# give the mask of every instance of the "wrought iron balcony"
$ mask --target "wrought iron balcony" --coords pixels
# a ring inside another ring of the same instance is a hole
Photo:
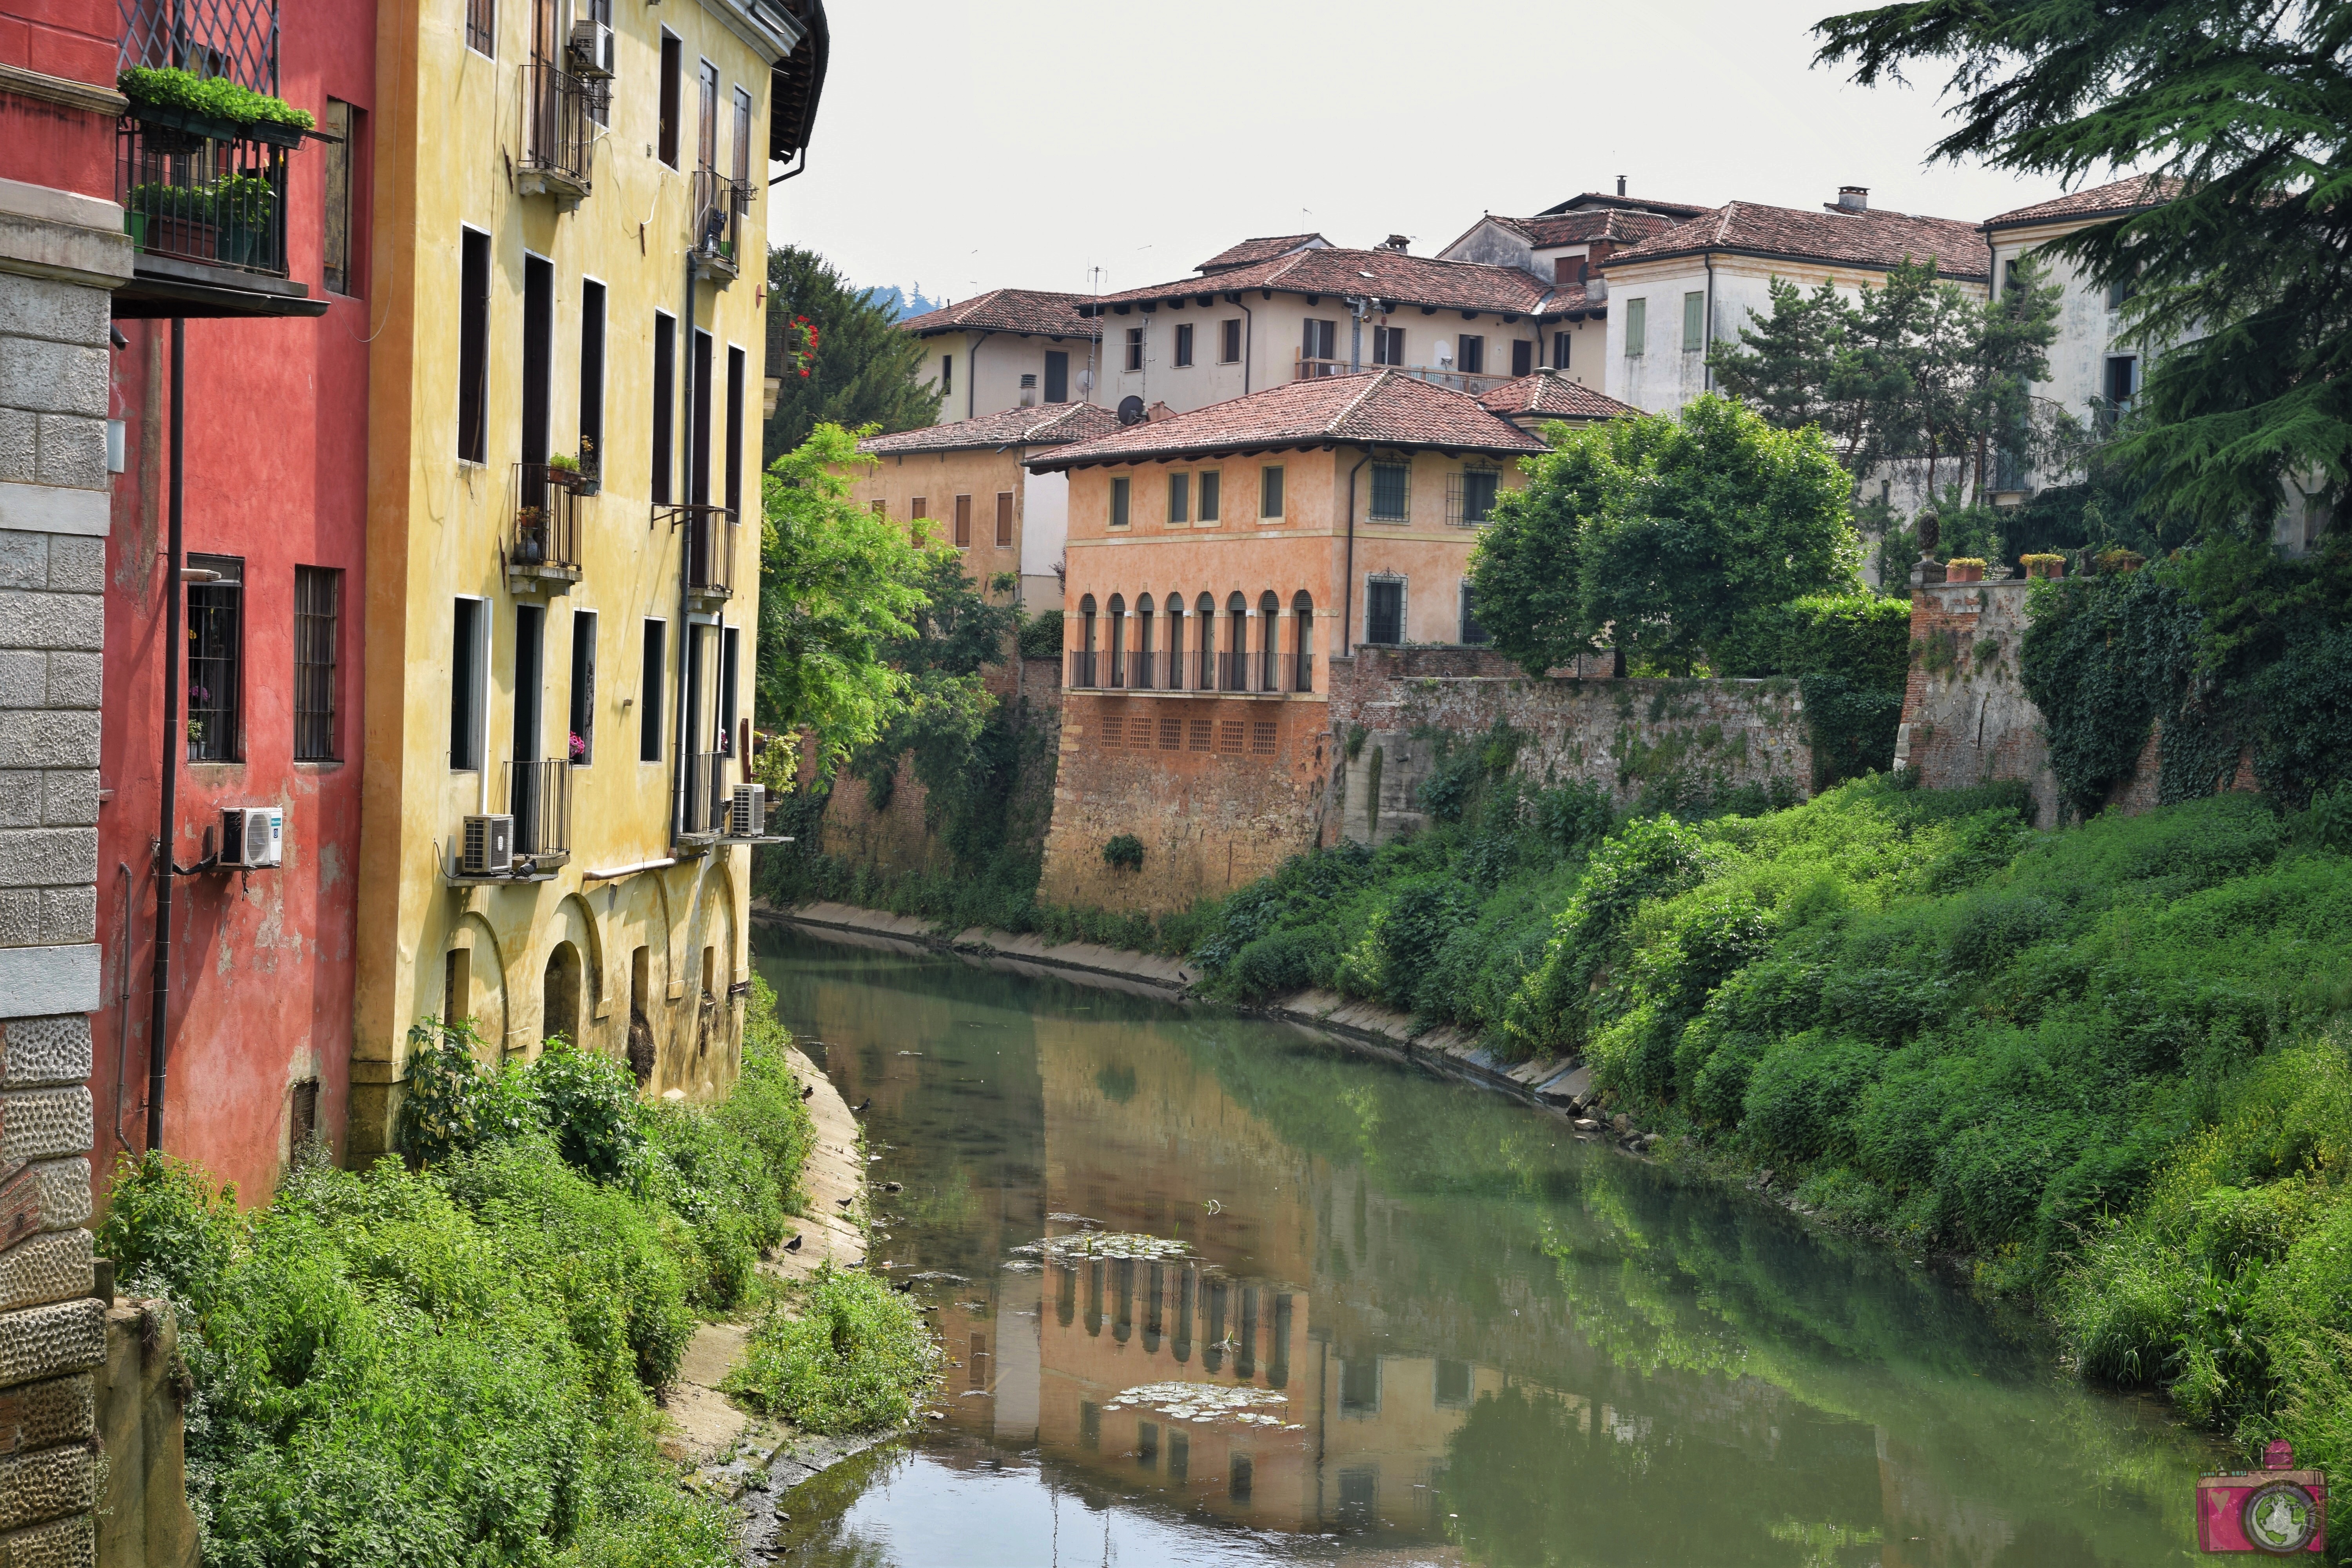
[[[1068,666],[1066,685],[1068,689],[1087,689],[1097,688],[1097,656],[1094,652],[1073,651],[1068,654]]]
[[[686,529],[684,547],[688,597],[707,607],[731,598],[738,523],[736,513],[721,506],[700,504],[657,505],[654,510],[654,520]]]
[[[514,822],[513,857],[519,861],[528,858],[538,870],[548,870],[567,863],[572,850],[571,824],[570,763],[564,759],[517,760],[508,763],[509,809]]]
[[[267,278],[287,278],[286,205],[288,149],[300,142],[301,130],[273,124],[237,126],[165,107],[139,104],[118,125],[118,193],[134,252]]]
[[[593,140],[604,102],[604,84],[571,74],[557,64],[541,58],[524,66],[520,74],[523,98],[522,155],[517,169],[517,188],[524,195],[550,194],[562,205],[575,205],[591,192]]]
[[[691,240],[698,275],[723,282],[739,275],[751,199],[751,189],[706,167],[694,171],[690,190]]]
[[[516,464],[512,531],[503,554],[509,592],[562,594],[583,576],[578,495],[587,482],[578,470],[541,464]]]

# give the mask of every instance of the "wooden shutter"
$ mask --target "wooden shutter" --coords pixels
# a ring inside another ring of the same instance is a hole
[[[971,496],[965,494],[955,497],[954,523],[954,542],[958,548],[968,548],[971,541]]]
[[[996,497],[995,545],[1000,548],[1011,547],[1013,542],[1013,496],[1012,492],[999,492]]]

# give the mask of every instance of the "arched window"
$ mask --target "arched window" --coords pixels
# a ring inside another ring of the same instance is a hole
[[[1090,688],[1094,686],[1097,640],[1097,604],[1091,594],[1082,596],[1079,605],[1082,641],[1080,648],[1073,653],[1068,685],[1075,688]]]
[[[1164,685],[1169,689],[1181,689],[1184,685],[1183,654],[1184,650],[1184,606],[1181,595],[1171,594],[1166,597],[1166,671]]]
[[[1123,596],[1116,594],[1108,599],[1108,617],[1105,665],[1101,679],[1105,687],[1117,688],[1123,686],[1123,661],[1126,611]]]
[[[1196,689],[1203,690],[1216,689],[1215,639],[1215,600],[1205,591],[1198,595],[1195,605],[1198,648]]]
[[[1294,595],[1292,603],[1293,632],[1293,667],[1291,689],[1299,692],[1312,691],[1313,635],[1314,613],[1311,595],[1302,589]]]
[[[1152,595],[1146,594],[1139,597],[1136,607],[1137,628],[1136,649],[1132,662],[1131,685],[1138,689],[1151,689],[1154,686],[1154,603]]]
[[[1261,594],[1258,609],[1261,625],[1256,689],[1265,692],[1280,691],[1276,670],[1279,605],[1276,595],[1269,589]]]
[[[1247,604],[1238,590],[1229,594],[1226,608],[1229,624],[1228,651],[1222,664],[1222,689],[1231,691],[1246,690],[1247,663]]]

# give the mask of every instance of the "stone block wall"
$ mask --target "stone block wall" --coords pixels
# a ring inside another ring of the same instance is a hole
[[[106,1304],[96,1298],[90,1232],[92,1124],[90,1014],[100,999],[95,923],[104,542],[110,516],[106,452],[111,287],[131,271],[120,208],[87,196],[0,180],[0,1563],[82,1565],[97,1560],[93,1510],[100,1469],[91,1372],[104,1361]]]
[[[1332,660],[1330,719],[1337,767],[1323,842],[1347,837],[1376,844],[1426,825],[1416,793],[1439,761],[1442,740],[1475,738],[1500,722],[1523,737],[1517,765],[1526,775],[1553,784],[1581,783],[1601,787],[1621,806],[1690,800],[1750,784],[1800,798],[1810,791],[1811,757],[1796,683],[1785,680],[1608,679],[1604,658],[1576,673],[1531,678],[1501,656],[1472,647],[1359,647],[1351,658]]]
[[[2059,797],[2042,715],[2023,691],[2018,660],[2024,629],[2027,579],[1990,583],[1917,582],[1913,587],[1910,664],[1895,762],[1897,770],[1916,770],[1926,788],[1957,788],[2005,780],[2023,780],[2033,796],[2038,823],[2047,828],[2058,823]]]

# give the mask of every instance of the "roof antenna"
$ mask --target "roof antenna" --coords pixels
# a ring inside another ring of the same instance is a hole
[[[1616,177],[1616,195],[1620,197],[1625,196],[1627,193],[1627,176],[1621,174]]]

